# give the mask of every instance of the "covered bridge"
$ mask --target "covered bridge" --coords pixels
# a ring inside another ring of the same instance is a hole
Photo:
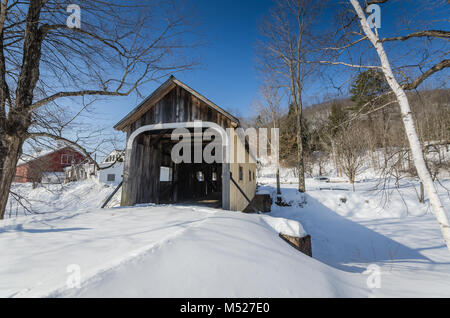
[[[124,166],[121,206],[128,206],[145,203],[198,203],[238,211],[246,209],[255,195],[256,187],[256,162],[248,147],[247,139],[235,131],[239,126],[239,120],[203,96],[172,76],[117,124],[113,127],[127,134],[127,145]],[[173,138],[174,129],[182,129],[192,137],[191,162],[180,162],[173,160],[172,151],[177,143],[186,139],[181,135],[178,141]],[[209,161],[197,156],[213,141],[220,141],[223,151],[220,155],[224,160]],[[209,128],[217,131],[221,136],[218,140],[216,136],[202,139]],[[245,158],[244,162],[236,158]]]

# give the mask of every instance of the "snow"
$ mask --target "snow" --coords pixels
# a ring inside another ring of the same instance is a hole
[[[50,184],[38,185],[37,189],[32,189],[32,183],[13,183],[11,190],[25,198],[24,205],[33,212],[38,213],[52,213],[60,211],[64,211],[88,209],[100,207],[105,199],[112,193],[116,185],[112,184],[104,184],[94,180],[86,180],[75,183],[61,184]],[[19,211],[18,213],[21,217],[26,211],[17,202],[10,197],[10,201],[7,206],[6,213],[8,219],[10,210],[14,216],[17,207]],[[109,206],[114,206],[120,200],[120,197],[115,197]]]
[[[386,193],[373,190],[379,180],[359,183],[357,192],[352,192],[349,184],[343,183],[334,185],[348,191],[319,190],[324,184],[311,179],[307,179],[307,194],[300,194],[296,189],[296,184],[282,184],[282,196],[291,202],[300,203],[303,207],[280,207],[273,203],[270,215],[298,221],[312,238],[313,257],[327,265],[346,272],[363,274],[372,263],[381,268],[381,288],[371,290],[370,297],[450,297],[450,254],[447,249],[435,217],[431,212],[428,204],[420,204],[417,197],[418,184],[411,181],[404,181],[398,189],[387,190],[390,200],[386,201]],[[443,186],[437,186],[445,207],[450,207],[450,197],[446,189],[450,188],[450,180],[441,182]],[[261,191],[276,193],[275,184],[262,186]],[[345,203],[341,202],[344,197]]]
[[[133,207],[119,208],[120,192],[109,206],[114,208],[98,209],[115,187],[89,180],[61,186],[49,185],[32,189],[31,185],[15,184],[13,190],[27,197],[38,213],[49,213],[8,218],[0,222],[0,297],[450,297],[450,254],[446,248],[436,220],[429,207],[429,203],[420,204],[417,197],[418,184],[415,180],[402,179],[398,187],[389,184],[386,191],[375,190],[380,181],[372,176],[357,183],[355,193],[346,181],[333,178],[331,184],[307,178],[307,194],[301,194],[296,189],[296,184],[285,175],[288,180],[282,184],[282,198],[289,206],[272,205],[272,212],[267,214],[247,214],[188,205],[141,205]],[[279,232],[294,236],[311,235],[313,258],[302,254],[278,237]],[[258,191],[276,196],[275,179],[266,171]],[[447,210],[450,205],[450,180],[443,180],[436,186]],[[366,283],[373,265],[380,269],[380,288],[370,289]],[[73,265],[81,271],[81,288],[68,288],[67,283]]]
[[[300,253],[279,238],[273,229],[267,225],[262,216],[187,206],[148,206],[77,212],[62,212],[52,215],[42,215],[3,221],[0,230],[1,235],[0,246],[3,252],[0,267],[0,297],[39,297],[43,296],[60,297],[153,297],[273,297],[277,296],[292,297],[312,296],[325,297],[358,297],[367,294],[365,281],[361,276],[335,269]],[[67,289],[66,284],[69,274],[66,269],[73,264],[80,265],[82,281],[81,289]]]
[[[307,234],[300,223],[298,221],[281,218],[267,216],[263,216],[262,219],[265,222],[277,233],[279,233],[295,237],[303,237],[307,235]]]

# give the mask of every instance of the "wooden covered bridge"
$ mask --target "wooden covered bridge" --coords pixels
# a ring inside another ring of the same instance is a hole
[[[127,134],[127,145],[124,169],[121,206],[128,206],[145,203],[199,203],[236,211],[245,210],[249,205],[249,200],[254,199],[256,188],[256,161],[250,151],[246,140],[234,130],[239,127],[239,120],[182,82],[172,76],[117,124],[113,127]],[[171,156],[173,148],[180,141],[172,139],[172,131],[180,128],[192,135],[193,139],[201,142],[192,143],[191,162],[175,162]],[[195,139],[195,134],[204,134],[209,128],[221,133],[219,140],[224,150],[221,154],[223,161],[206,162],[202,155],[200,160],[194,157],[216,138]],[[237,162],[236,158],[245,158],[244,162]]]

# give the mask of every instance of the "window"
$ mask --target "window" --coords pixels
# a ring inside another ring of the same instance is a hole
[[[73,158],[73,156],[66,154],[62,154],[61,157],[61,164],[72,164]]]
[[[108,174],[107,177],[107,181],[110,182],[114,182],[115,180],[115,174]]]
[[[239,181],[243,181],[243,170],[242,166],[239,166]]]
[[[160,169],[160,181],[163,182],[171,182],[172,180],[172,168],[168,167],[165,167],[161,166]]]
[[[213,172],[212,175],[212,181],[217,181],[217,172]]]
[[[252,181],[252,173],[249,169],[249,181]]]
[[[205,181],[204,180],[204,176],[202,171],[198,171],[196,176],[198,181],[201,182]]]

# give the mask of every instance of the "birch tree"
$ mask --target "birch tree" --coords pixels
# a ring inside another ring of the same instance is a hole
[[[400,85],[393,72],[390,61],[383,46],[383,42],[398,40],[406,40],[412,37],[423,36],[427,34],[445,37],[449,38],[450,32],[444,31],[425,31],[406,36],[386,39],[380,39],[376,32],[371,29],[365,14],[358,0],[349,0],[356,13],[363,31],[366,36],[376,51],[381,65],[380,69],[383,72],[390,87],[393,92],[400,107],[403,123],[411,151],[414,164],[420,180],[423,184],[426,193],[429,198],[432,210],[436,217],[441,229],[443,237],[449,250],[450,250],[450,224],[442,202],[439,197],[431,175],[426,165],[422,147],[418,137],[414,120],[409,102],[404,89],[416,88],[428,77],[438,71],[450,66],[450,60],[443,60],[432,67],[412,82],[404,85]]]

